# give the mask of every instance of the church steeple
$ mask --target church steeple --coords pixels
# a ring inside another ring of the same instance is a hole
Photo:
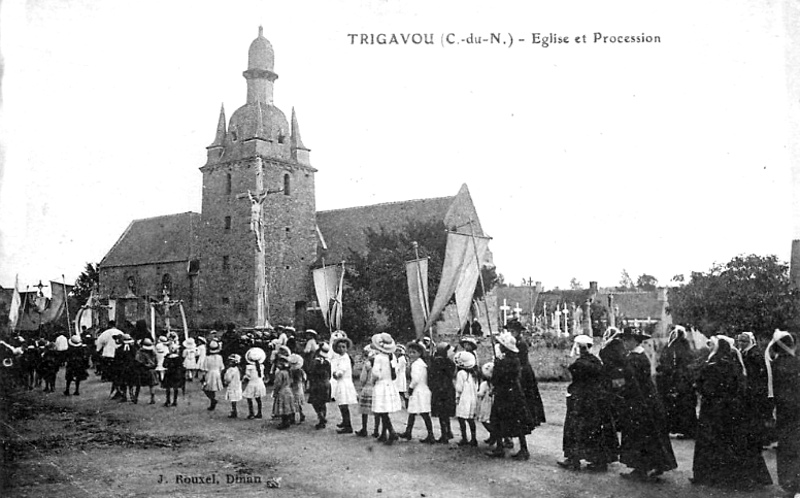
[[[290,140],[291,156],[294,160],[302,164],[310,165],[310,159],[309,155],[310,149],[306,148],[303,143],[301,138],[298,121],[294,107],[292,108],[291,125],[291,136]]]
[[[221,104],[221,106],[216,133],[214,141],[208,148],[223,147],[225,143],[226,133],[226,120],[224,108],[224,104]]]
[[[273,100],[273,82],[278,78],[277,74],[273,72],[274,66],[274,52],[270,43],[263,35],[263,27],[259,25],[259,30],[258,37],[251,43],[248,54],[248,69],[244,71],[243,75],[247,81],[247,104],[262,102],[271,104]]]

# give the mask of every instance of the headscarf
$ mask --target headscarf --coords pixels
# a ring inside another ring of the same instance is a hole
[[[747,375],[746,369],[741,354],[738,349],[735,348],[735,341],[730,337],[723,335],[716,335],[709,338],[709,342],[711,343],[711,352],[707,360],[707,363],[711,361],[713,357],[719,354],[724,355],[728,354],[734,356],[736,356],[742,368],[743,375]],[[722,343],[728,344],[726,346],[721,347]]]
[[[670,332],[667,347],[669,347],[678,339],[686,336],[686,329],[682,326],[676,325],[674,329]]]
[[[771,363],[773,359],[771,352],[774,346],[777,345],[792,357],[796,356],[796,346],[794,342],[794,338],[786,331],[776,329],[770,342],[765,350],[765,360],[767,369],[768,381],[768,398],[774,398],[773,383],[772,368]]]
[[[753,332],[743,332],[739,335],[739,339],[743,337],[747,339],[748,345],[740,350],[743,354],[748,351],[756,345],[756,340]]]
[[[603,335],[602,348],[604,348],[613,340],[621,335],[622,333],[618,328],[614,327],[608,327]]]
[[[579,354],[582,347],[590,350],[593,345],[593,341],[591,337],[584,334],[580,334],[575,337],[572,348],[570,352],[571,357]]]

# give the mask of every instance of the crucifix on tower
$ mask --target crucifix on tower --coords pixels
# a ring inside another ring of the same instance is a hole
[[[248,189],[247,193],[237,194],[237,199],[247,198],[251,203],[250,231],[254,234],[256,244],[255,259],[255,284],[254,288],[256,311],[255,327],[263,328],[268,326],[268,308],[266,275],[265,234],[263,219],[264,219],[263,205],[268,195],[283,192],[283,188],[275,190],[267,190],[264,185],[264,168],[262,159],[257,156],[255,165],[256,177],[256,191],[254,192]]]

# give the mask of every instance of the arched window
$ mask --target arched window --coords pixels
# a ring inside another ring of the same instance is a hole
[[[284,178],[284,184],[283,191],[284,195],[290,195],[290,191],[291,187],[290,183],[290,175],[285,173]]]
[[[226,173],[225,182],[225,193],[226,195],[230,195],[232,190],[232,178],[230,173]]]

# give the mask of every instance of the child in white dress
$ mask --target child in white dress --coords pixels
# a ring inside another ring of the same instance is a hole
[[[491,382],[494,366],[494,362],[488,362],[482,366],[481,371],[483,377],[478,392],[478,399],[479,399],[477,420],[481,422],[491,436],[484,442],[490,445],[496,443],[493,433],[491,422],[491,414],[494,397],[493,387]]]
[[[242,390],[241,375],[239,365],[241,361],[241,357],[237,354],[233,354],[228,357],[229,365],[224,375],[224,384],[226,387],[226,392],[225,399],[231,403],[231,412],[228,418],[237,418],[237,402],[242,399]]]
[[[192,381],[195,377],[197,367],[196,354],[197,354],[195,342],[193,338],[188,338],[183,343],[184,349],[182,353],[183,360],[183,364],[186,374],[186,381]]]
[[[408,363],[406,353],[406,348],[402,345],[398,344],[395,354],[397,361],[397,375],[395,381],[395,386],[403,401],[404,407],[407,406],[408,399],[407,396],[408,374]]]
[[[389,414],[402,410],[402,401],[394,383],[397,376],[397,364],[394,354],[397,345],[389,333],[380,333],[372,336],[372,348],[377,351],[372,369],[372,374],[374,381],[372,404],[372,412],[381,420],[382,434],[379,440],[383,440],[388,445],[393,444],[398,438],[391,421]]]
[[[457,369],[455,388],[456,392],[456,416],[458,420],[461,432],[461,439],[458,443],[459,446],[477,446],[475,418],[477,414],[478,402],[478,372],[475,357],[471,352],[461,351],[456,354],[454,358]],[[471,439],[467,439],[466,425],[468,425],[471,432]]]
[[[356,390],[352,378],[352,361],[347,351],[352,345],[352,341],[346,337],[337,337],[333,342],[333,353],[331,358],[332,386],[332,396],[338,405],[341,413],[342,421],[338,426],[337,434],[349,434],[353,432],[350,416],[349,405],[358,403]]]
[[[249,349],[245,355],[247,363],[244,378],[246,385],[243,390],[242,396],[247,400],[248,408],[248,419],[258,418],[262,418],[262,397],[266,395],[266,388],[264,382],[264,370],[263,363],[266,358],[266,353],[260,348],[255,347]],[[253,400],[255,400],[257,405],[258,410],[256,414],[253,413]]]
[[[408,385],[409,398],[407,408],[408,416],[406,431],[398,436],[409,441],[412,437],[412,432],[416,415],[421,415],[427,430],[427,437],[419,441],[429,444],[435,444],[435,439],[433,433],[432,421],[430,416],[431,406],[431,392],[428,386],[428,369],[427,364],[423,358],[426,352],[424,345],[417,342],[411,342],[406,347],[411,364],[410,373],[410,381]]]

